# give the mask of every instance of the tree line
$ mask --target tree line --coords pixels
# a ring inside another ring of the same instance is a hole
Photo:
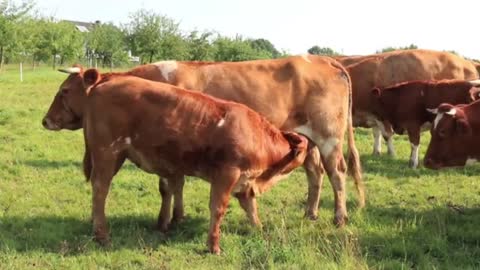
[[[128,64],[133,61],[141,64],[168,59],[198,61],[235,61],[278,58],[288,55],[287,51],[277,49],[269,40],[261,38],[257,39],[245,38],[241,36],[229,37],[220,34],[214,31],[200,31],[196,30],[188,32],[182,31],[178,22],[164,15],[143,9],[137,11],[130,14],[129,21],[124,24],[118,25],[109,22],[103,23],[98,21],[81,31],[72,22],[34,15],[35,3],[31,0],[24,0],[17,4],[10,0],[0,0],[0,70],[5,63],[30,62],[34,67],[39,63],[49,63],[54,67],[72,62],[79,62],[89,66],[97,65],[108,66],[119,66]],[[333,49],[315,45],[306,51],[312,54],[335,56],[341,54]],[[382,52],[400,49],[410,49],[418,47],[412,44],[406,47],[388,47],[376,52]]]
[[[104,66],[122,65],[132,61],[131,55],[137,56],[140,63],[149,63],[154,61],[167,59],[207,61],[238,61],[254,59],[265,59],[282,57],[287,53],[279,50],[267,39],[251,39],[240,36],[228,37],[213,31],[192,31],[186,33],[180,29],[179,23],[169,17],[143,9],[137,11],[131,14],[127,23],[120,25],[109,23],[96,22],[86,31],[81,31],[71,22],[31,15],[34,5],[33,1],[26,1],[16,5],[10,0],[0,0],[0,68],[5,63],[20,62],[41,63],[51,63],[53,68],[71,61],[78,61],[92,65],[94,62]]]

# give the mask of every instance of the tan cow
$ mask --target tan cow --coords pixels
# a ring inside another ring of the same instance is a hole
[[[359,62],[346,66],[352,80],[353,92],[353,126],[374,127],[374,154],[379,154],[381,150],[381,134],[388,141],[388,153],[394,156],[394,150],[392,141],[393,131],[388,122],[379,122],[373,114],[370,94],[372,89],[376,87],[382,88],[402,82],[420,80],[433,80],[450,79],[473,80],[478,78],[478,73],[472,63],[457,55],[448,52],[414,49],[416,50],[408,50],[396,51],[369,56],[363,59],[355,58]]]
[[[257,113],[243,105],[214,98],[201,93],[182,89],[174,86],[127,75],[110,75],[103,79],[96,69],[85,71],[84,80],[86,86],[93,85],[88,94],[83,123],[86,147],[85,172],[91,181],[93,202],[92,209],[93,227],[96,240],[103,244],[109,242],[105,213],[105,203],[111,181],[126,159],[130,160],[145,171],[172,179],[179,175],[188,175],[202,178],[211,183],[210,200],[211,219],[208,240],[209,251],[219,254],[220,223],[225,213],[231,193],[238,198],[241,206],[245,210],[253,225],[260,225],[255,197],[268,189],[294,169],[303,163],[307,153],[308,139],[293,132],[281,132]],[[175,186],[175,181],[167,184]]]
[[[345,131],[348,136],[349,158],[349,173],[353,174],[359,195],[359,206],[364,207],[364,196],[359,157],[355,146],[351,121],[351,101],[350,78],[344,67],[330,57],[305,55],[273,60],[262,60],[239,62],[187,62],[165,61],[137,67],[129,71],[129,74],[151,80],[164,82],[189,89],[197,89],[212,96],[244,104],[258,112],[281,130],[295,130],[306,135],[320,148],[321,158],[316,147],[309,152],[304,165],[309,182],[306,216],[313,219],[317,218],[319,201],[324,171],[325,169],[333,186],[335,201],[335,224],[343,226],[347,219],[345,177],[346,167],[342,151]],[[62,85],[44,120],[44,126],[49,129],[80,128],[83,112],[85,91],[82,81],[83,71],[77,67]],[[174,218],[183,216],[183,207],[180,194],[174,193]],[[167,214],[159,213],[159,226],[163,228],[168,225]],[[71,109],[66,110],[64,104],[70,104]]]

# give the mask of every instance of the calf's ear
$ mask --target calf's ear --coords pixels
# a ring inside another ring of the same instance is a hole
[[[472,132],[471,128],[469,124],[465,119],[461,118],[458,118],[456,122],[456,130],[459,134],[464,135],[470,135]]]
[[[86,88],[87,88],[93,85],[99,81],[100,81],[101,77],[101,76],[97,69],[89,69],[85,71],[83,75],[83,83]]]
[[[378,88],[376,87],[371,90],[371,94],[376,97],[379,97],[381,94],[381,90]]]
[[[480,99],[480,88],[476,87],[473,87],[470,91],[470,102],[476,101],[476,100]]]
[[[438,106],[438,113],[446,113],[452,110],[453,108],[454,110],[454,106],[450,104],[447,103],[443,103]]]
[[[429,113],[436,114],[438,113],[438,109],[437,108],[433,109],[427,108],[426,109]]]

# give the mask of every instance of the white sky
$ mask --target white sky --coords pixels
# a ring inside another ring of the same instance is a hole
[[[421,48],[440,50],[454,50],[465,56],[480,59],[480,20],[479,22],[480,0],[399,0],[395,1],[383,0],[294,0],[290,1],[278,0],[151,0],[75,0],[37,0],[37,6],[42,14],[70,20],[91,21],[99,20],[103,22],[126,23],[130,13],[143,8],[163,14],[180,22],[182,30],[215,30],[222,34],[232,36],[238,33],[245,37],[269,39],[278,49],[284,49],[293,54],[305,53],[310,46],[330,47],[347,55],[360,54],[369,54],[388,46],[406,46],[413,43]]]

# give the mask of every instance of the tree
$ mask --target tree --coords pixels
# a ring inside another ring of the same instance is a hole
[[[82,52],[84,41],[83,35],[77,30],[73,24],[66,22],[56,22],[50,19],[43,19],[38,22],[40,28],[38,49],[52,57],[52,66],[54,70],[56,68],[57,58],[60,58],[60,63],[62,64],[66,61],[80,56]]]
[[[268,52],[270,55],[269,59],[270,58],[276,58],[280,57],[281,54],[270,41],[262,38],[258,39],[255,39],[250,41],[252,47],[259,52]]]
[[[309,54],[322,55],[333,56],[337,56],[341,54],[328,47],[320,47],[316,45],[307,50],[307,51]]]
[[[15,31],[20,30],[16,27],[16,23],[26,16],[27,13],[33,8],[34,4],[31,0],[21,2],[19,5],[15,5],[12,1],[6,0],[0,0],[0,69],[2,69],[4,61],[6,51],[13,52],[15,49],[18,35]]]
[[[194,61],[200,61],[211,60],[213,59],[214,49],[210,41],[212,34],[211,32],[206,32],[200,33],[197,31],[193,31],[186,37],[186,41],[188,50],[188,55],[187,59]]]
[[[268,51],[258,51],[252,47],[250,40],[244,40],[242,37],[238,36],[234,38],[230,38],[221,36],[219,36],[213,41],[214,51],[214,60],[219,61],[241,61],[259,59],[265,59],[272,58]]]
[[[418,46],[417,46],[413,44],[408,45],[410,46],[398,47],[387,47],[380,50],[377,50],[376,53],[381,53],[394,51],[399,50],[405,50],[414,49],[418,49]]]
[[[91,51],[96,56],[102,59],[102,64],[104,67],[108,64],[113,67],[113,61],[119,61],[117,62],[125,61],[126,55],[126,41],[124,32],[120,29],[111,23],[106,24],[96,24],[92,30],[87,34],[86,41],[87,50]]]
[[[128,36],[129,45],[133,53],[140,56],[143,62],[148,58],[150,63],[152,62],[154,57],[164,59],[168,58],[181,59],[187,58],[188,54],[186,44],[180,34],[179,28],[179,24],[172,19],[156,13],[142,9],[134,13],[130,17],[131,21],[127,24],[126,29]]]

